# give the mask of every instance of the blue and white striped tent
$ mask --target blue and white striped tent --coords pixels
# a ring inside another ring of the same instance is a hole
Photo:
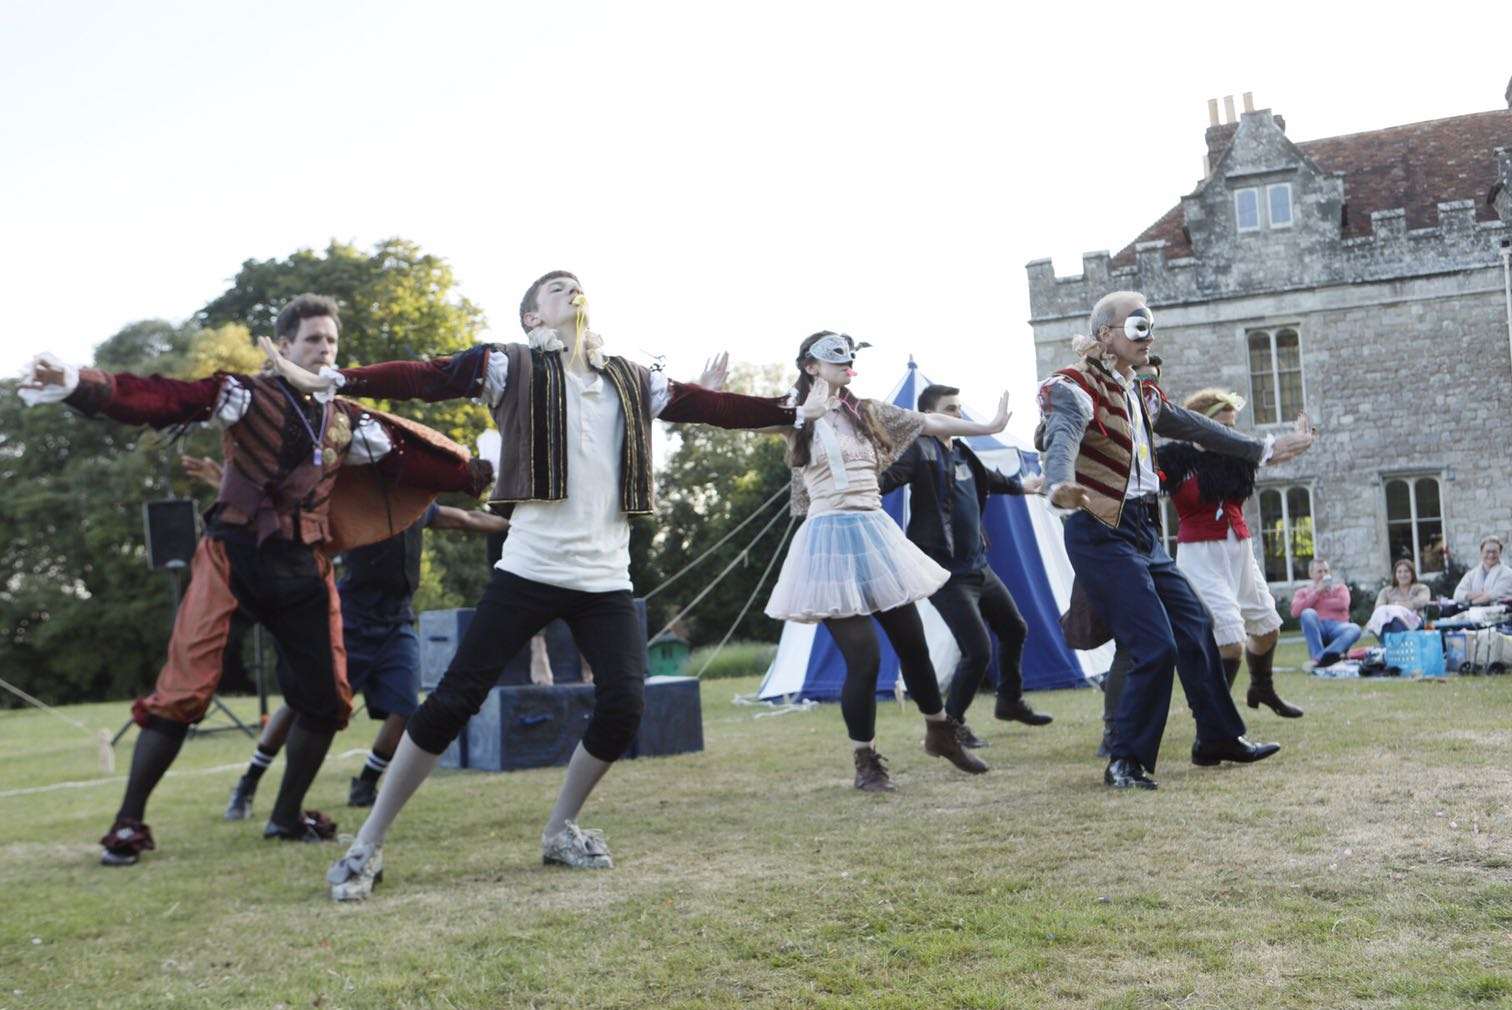
[[[1087,676],[1107,672],[1113,653],[1111,644],[1087,653],[1069,650],[1057,623],[1069,600],[1073,573],[1063,545],[1061,522],[1052,515],[1043,497],[990,496],[982,522],[990,542],[989,562],[1013,596],[1029,627],[1022,667],[1025,689],[1034,690],[1083,686]],[[837,701],[845,673],[843,660],[827,630],[820,625],[786,622],[777,652],[758,693],[762,699]],[[1012,444],[1007,435],[970,438],[969,443],[986,465],[1007,474],[1039,472],[1039,456],[1028,447]],[[929,641],[932,662],[942,683],[952,677],[960,654],[953,638],[933,608],[925,601],[918,604]],[[911,360],[908,371],[891,396],[891,403],[914,410],[918,392],[930,384]],[[878,627],[883,662],[877,687],[879,694],[892,694],[898,675],[898,660]],[[906,526],[908,488],[902,488],[885,497],[884,508],[900,525]],[[996,641],[989,677],[997,677]]]

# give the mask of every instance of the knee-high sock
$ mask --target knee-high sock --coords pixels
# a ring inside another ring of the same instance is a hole
[[[1238,657],[1230,658],[1224,657],[1222,660],[1222,666],[1227,685],[1231,690],[1237,676],[1241,663]]]
[[[543,834],[543,840],[551,837],[564,829],[567,821],[575,819],[593,789],[611,767],[611,763],[593,757],[580,743],[571,757],[561,789]]]
[[[144,819],[147,799],[176,757],[187,734],[188,725],[153,716],[139,734],[134,750],[125,793],[116,818]]]
[[[312,727],[300,718],[290,730],[286,745],[286,767],[270,820],[281,827],[292,829],[300,824],[305,796],[320,769],[334,737],[334,730]]]
[[[393,822],[408,800],[438,765],[441,755],[431,753],[417,746],[407,731],[402,737],[386,773],[386,778],[373,807],[357,836],[359,841],[373,845],[381,844]]]

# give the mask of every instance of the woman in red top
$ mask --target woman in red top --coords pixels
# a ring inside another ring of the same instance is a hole
[[[1231,688],[1240,666],[1241,653],[1246,654],[1251,678],[1246,700],[1251,709],[1264,703],[1278,715],[1289,718],[1301,717],[1304,711],[1281,700],[1273,685],[1272,666],[1281,618],[1250,544],[1250,532],[1243,514],[1243,503],[1254,491],[1255,465],[1237,458],[1210,453],[1182,441],[1163,444],[1157,453],[1163,479],[1179,517],[1177,566],[1209,610],[1228,682]],[[1236,394],[1219,389],[1203,389],[1189,397],[1183,406],[1232,427],[1246,401]],[[1304,415],[1297,423],[1302,431],[1307,423]]]

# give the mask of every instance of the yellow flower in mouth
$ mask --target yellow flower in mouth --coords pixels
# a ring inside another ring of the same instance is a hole
[[[573,297],[570,304],[580,307],[586,306],[587,302],[586,296],[580,293]]]

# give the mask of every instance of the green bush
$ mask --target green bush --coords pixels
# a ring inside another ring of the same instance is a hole
[[[700,669],[702,679],[715,679],[764,675],[776,653],[777,646],[772,643],[741,641],[736,640],[729,643],[715,655],[715,646],[699,648],[692,653],[686,669],[687,675],[700,676]],[[708,670],[702,670],[707,662]]]

